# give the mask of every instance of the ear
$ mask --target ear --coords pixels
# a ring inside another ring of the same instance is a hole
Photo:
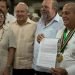
[[[28,17],[30,14],[28,11],[27,13]]]

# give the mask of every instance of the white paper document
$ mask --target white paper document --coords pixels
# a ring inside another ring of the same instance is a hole
[[[39,50],[38,57],[36,65],[39,66],[47,68],[51,68],[51,67],[55,68],[56,61],[57,49],[57,45],[58,39],[48,39],[46,38],[42,40],[40,44]]]

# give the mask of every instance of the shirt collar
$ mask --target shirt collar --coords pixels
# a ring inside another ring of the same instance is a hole
[[[55,21],[59,21],[59,17],[60,17],[58,13],[56,15],[52,20]],[[41,21],[43,21],[42,16],[40,20]],[[50,20],[50,22],[51,22],[51,21]]]
[[[59,14],[57,13],[55,17],[46,25],[48,26],[53,24],[51,23],[58,22],[59,22],[59,18],[60,18]]]
[[[9,23],[9,21],[8,16],[11,14],[7,13],[5,17],[6,17],[5,23]]]
[[[27,21],[24,23],[23,24],[23,25],[28,24],[34,23],[34,21],[33,21],[28,18],[27,17]],[[17,23],[17,22],[16,21],[16,23]]]
[[[55,21],[59,22],[60,18],[59,20],[60,17],[58,13],[57,13],[55,17],[54,18]]]
[[[28,24],[29,23],[30,24],[35,22],[29,19],[31,18],[28,18],[26,24]]]
[[[57,13],[55,17],[44,27],[46,27],[50,25],[54,22],[59,22],[60,21],[60,17],[58,13]],[[44,23],[42,17],[41,18],[39,21],[39,23],[44,25]]]

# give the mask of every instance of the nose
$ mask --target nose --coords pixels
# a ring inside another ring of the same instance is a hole
[[[62,16],[63,19],[66,15],[63,11]]]

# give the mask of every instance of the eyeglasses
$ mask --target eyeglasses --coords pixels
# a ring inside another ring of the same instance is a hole
[[[0,14],[0,18],[4,18],[4,16],[1,12]]]

